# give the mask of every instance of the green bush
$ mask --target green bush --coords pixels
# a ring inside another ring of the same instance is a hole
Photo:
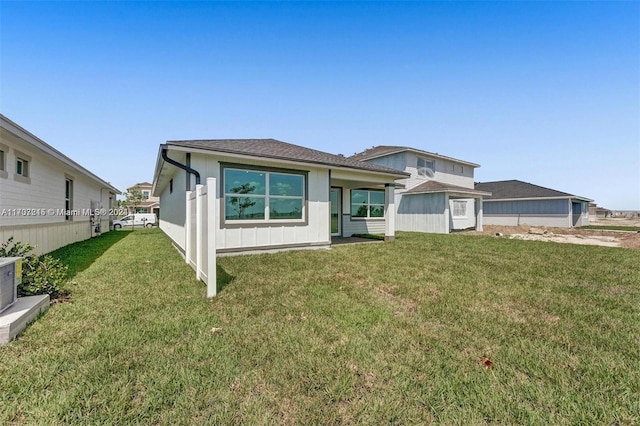
[[[18,296],[26,296],[48,294],[54,299],[61,297],[67,293],[63,287],[67,280],[68,267],[56,259],[48,255],[38,256],[34,254],[28,254],[33,251],[34,247],[27,243],[17,242],[13,242],[14,237],[10,237],[7,241],[0,246],[0,257],[23,257],[22,272],[22,282],[18,286]]]

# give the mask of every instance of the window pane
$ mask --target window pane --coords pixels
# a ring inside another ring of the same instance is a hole
[[[270,209],[270,219],[302,219],[302,199],[276,198],[270,197],[269,201]]]
[[[243,170],[225,169],[224,173],[225,187],[224,189],[226,194],[256,194],[263,195],[265,194],[266,184],[265,173],[256,171]]]
[[[384,217],[384,207],[382,206],[371,206],[370,209],[370,217]]]
[[[23,163],[21,160],[17,160],[16,165],[16,173],[22,175],[23,173]]]
[[[368,201],[368,191],[360,190],[352,190],[351,193],[351,203],[354,204],[366,204]]]
[[[236,197],[232,196],[225,196],[225,219],[230,220],[250,220],[265,219],[265,198]]]
[[[368,207],[369,206],[360,204],[360,205],[356,204],[352,204],[351,207],[351,213],[353,217],[367,217],[367,213]]]
[[[271,173],[269,176],[269,194],[272,195],[295,196],[303,197],[303,189],[304,185],[303,176],[299,175],[285,174]]]
[[[370,204],[380,204],[384,205],[385,201],[385,199],[384,192],[380,191],[370,191]]]

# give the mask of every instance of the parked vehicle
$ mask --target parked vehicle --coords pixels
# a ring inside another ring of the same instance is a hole
[[[119,229],[125,227],[143,227],[150,228],[154,226],[157,222],[155,214],[151,213],[134,213],[126,216],[118,220],[114,220],[113,225],[114,229]]]

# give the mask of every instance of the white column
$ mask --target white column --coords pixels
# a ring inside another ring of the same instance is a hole
[[[443,233],[450,233],[450,201],[449,194],[445,192],[444,194],[445,200],[445,208],[444,213],[445,225]]]
[[[395,238],[395,217],[396,213],[395,208],[395,184],[385,184],[385,238],[384,236],[385,241],[393,241]]]
[[[206,259],[207,265],[207,297],[214,297],[217,293],[217,277],[216,270],[217,266],[216,255],[216,243],[215,239],[218,220],[216,213],[217,187],[215,178],[207,178],[207,208],[208,216],[206,219],[208,223],[207,229],[208,259]]]
[[[480,198],[476,198],[475,202],[476,224],[476,230],[479,231],[483,231],[483,201],[482,197],[478,197]]]

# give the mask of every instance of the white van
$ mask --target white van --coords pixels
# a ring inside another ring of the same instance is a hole
[[[153,213],[134,213],[126,216],[118,220],[113,220],[113,225],[114,229],[119,229],[125,227],[144,227],[149,228],[153,227],[156,223],[156,215]]]

